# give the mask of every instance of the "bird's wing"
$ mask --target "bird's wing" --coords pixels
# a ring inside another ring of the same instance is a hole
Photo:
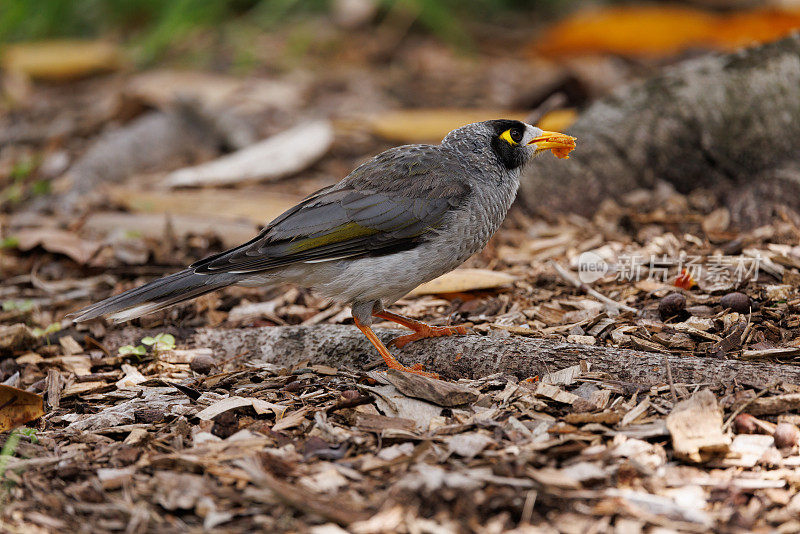
[[[461,203],[470,189],[461,179],[459,162],[441,156],[438,147],[404,147],[406,152],[389,151],[361,166],[343,181],[315,193],[271,222],[261,233],[248,243],[196,263],[190,267],[198,274],[227,273],[253,273],[301,262],[318,262],[372,254],[384,254],[410,248],[439,226],[446,213]]]

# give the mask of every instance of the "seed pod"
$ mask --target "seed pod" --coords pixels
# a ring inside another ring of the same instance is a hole
[[[758,428],[755,422],[755,418],[751,414],[741,413],[735,417],[733,424],[735,430],[737,434],[753,434],[757,433]]]
[[[351,401],[361,396],[360,392],[357,390],[350,389],[342,391],[340,394],[343,401]]]
[[[671,293],[662,298],[659,304],[658,308],[661,319],[664,320],[679,314],[685,310],[686,304],[686,299],[681,293]]]
[[[723,307],[738,313],[749,313],[751,308],[751,302],[748,296],[740,292],[733,292],[727,294],[721,298],[720,303]]]
[[[215,361],[213,357],[207,354],[202,353],[195,356],[190,363],[190,369],[197,373],[206,375],[210,373],[215,366]]]
[[[775,446],[779,448],[790,448],[796,446],[800,441],[800,430],[794,424],[783,422],[777,425],[774,435]]]

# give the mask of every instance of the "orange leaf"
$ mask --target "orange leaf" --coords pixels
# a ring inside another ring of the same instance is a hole
[[[43,399],[38,395],[6,385],[0,385],[0,432],[8,431],[18,426],[38,418],[44,415],[43,403]]]
[[[754,43],[771,41],[786,35],[794,29],[800,28],[800,11],[793,10],[759,9],[731,14],[717,14],[692,8],[652,5],[582,10],[553,26],[531,45],[531,51],[535,54],[556,57],[590,53],[609,53],[632,56],[658,56],[673,55],[685,50],[695,47],[729,50]]]

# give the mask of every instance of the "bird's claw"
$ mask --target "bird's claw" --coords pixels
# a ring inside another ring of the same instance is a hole
[[[439,337],[455,335],[463,335],[467,334],[467,329],[464,325],[454,326],[426,326],[426,328],[422,328],[410,334],[400,336],[390,341],[389,344],[401,349],[406,345],[412,342],[423,339],[433,337]]]

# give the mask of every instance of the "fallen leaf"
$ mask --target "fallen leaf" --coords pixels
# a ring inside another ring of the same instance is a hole
[[[293,108],[302,104],[302,90],[295,81],[290,82],[281,80],[251,78],[247,79],[204,72],[185,70],[163,70],[150,71],[139,74],[131,79],[126,90],[127,95],[161,108],[166,108],[186,99],[191,99],[211,107],[228,107],[240,111],[260,111],[268,107]]]
[[[333,141],[333,127],[329,121],[316,121],[302,124],[240,150],[212,161],[197,166],[180,169],[169,174],[164,181],[164,186],[173,187],[223,185],[266,180],[273,181],[300,172],[321,158],[329,149]]]
[[[109,188],[109,195],[116,202],[135,212],[144,213],[164,213],[193,216],[199,213],[213,213],[215,217],[231,219],[246,219],[257,225],[262,225],[276,217],[299,202],[302,197],[251,188],[244,190],[222,190],[210,189],[188,190],[143,190],[126,187]]]
[[[571,126],[577,118],[577,110],[573,108],[565,108],[550,111],[543,115],[540,120],[536,123],[536,126],[544,130],[551,131],[562,132]]]
[[[2,65],[5,70],[26,75],[33,78],[58,81],[80,78],[101,71],[115,70],[122,65],[122,57],[117,47],[109,42],[97,41],[58,40],[16,44],[7,47],[2,59]]]
[[[100,247],[101,243],[94,241],[83,239],[71,232],[54,228],[27,228],[19,231],[12,236],[18,241],[17,248],[25,252],[40,245],[47,251],[66,255],[78,263],[85,264],[91,259]]]
[[[411,110],[392,111],[372,117],[369,122],[373,132],[386,140],[404,143],[420,143],[439,142],[452,130],[470,123],[500,118],[525,120],[527,113],[522,111],[513,112],[489,109],[417,109]]]
[[[515,281],[516,277],[503,272],[481,269],[464,268],[451,271],[437,278],[419,286],[406,295],[410,297],[431,294],[452,293],[495,288],[509,285]]]
[[[200,235],[209,234],[218,236],[225,246],[232,247],[247,241],[256,235],[257,229],[255,225],[249,222],[233,221],[229,219],[210,216],[190,215],[167,216],[166,214],[134,214],[114,212],[102,212],[90,214],[82,227],[102,235],[106,235],[116,232],[124,233],[129,232],[135,235],[155,239],[163,239],[169,227],[177,238],[184,239],[190,235]]]
[[[6,385],[0,385],[0,432],[4,432],[26,423],[34,420],[44,415],[43,402],[43,398],[38,395]]]
[[[624,7],[592,8],[582,10],[552,26],[534,41],[530,48],[532,54],[553,57],[559,57],[592,53],[603,53],[633,56],[656,56],[673,55],[687,49],[700,47],[727,50],[731,50],[757,42],[768,42],[786,35],[800,26],[800,10],[757,9],[733,14],[719,14],[687,7],[656,5],[648,6],[632,5]]]

